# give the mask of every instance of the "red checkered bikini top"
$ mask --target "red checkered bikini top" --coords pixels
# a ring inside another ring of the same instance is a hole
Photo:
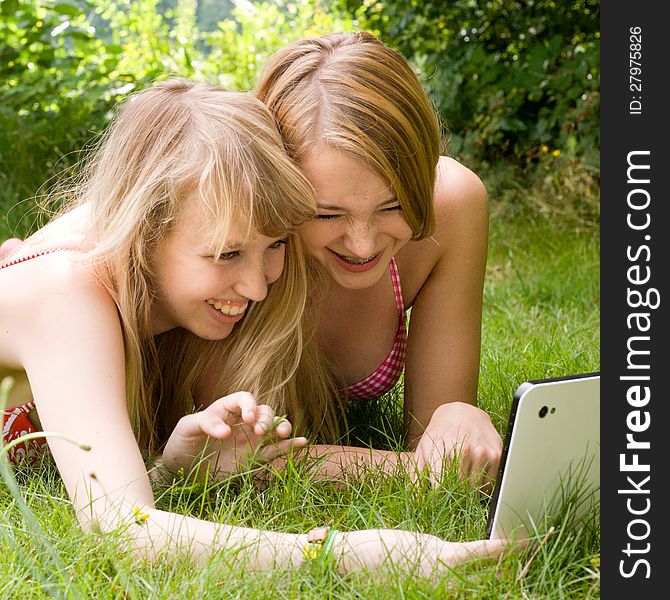
[[[399,379],[404,369],[406,355],[407,333],[406,317],[399,274],[396,262],[392,257],[389,266],[399,319],[396,335],[392,348],[383,363],[371,374],[364,379],[348,387],[348,398],[358,400],[368,400],[376,398],[391,390]]]

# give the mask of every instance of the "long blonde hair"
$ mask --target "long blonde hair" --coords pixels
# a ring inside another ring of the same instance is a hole
[[[309,351],[309,331],[301,326],[307,291],[305,265],[296,228],[316,213],[312,186],[288,158],[270,113],[259,101],[246,94],[230,92],[216,86],[174,78],[149,87],[128,99],[97,147],[74,194],[73,205],[85,203],[90,206],[90,232],[96,247],[85,255],[95,263],[101,279],[115,299],[121,319],[125,343],[128,411],[140,447],[150,454],[160,449],[180,416],[194,409],[192,393],[200,377],[214,365],[222,365],[218,388],[221,394],[243,389],[297,420],[304,410],[313,413],[308,420],[336,421],[329,411],[328,390],[317,384],[309,403],[301,402],[296,389],[295,376],[302,352]],[[156,292],[153,263],[157,245],[175,223],[186,199],[196,193],[212,227],[202,235],[224,247],[232,226],[274,237],[288,236],[284,273],[271,287],[265,300],[252,306],[226,339],[214,342],[200,339],[181,328],[152,337],[152,307]],[[310,372],[300,377],[318,382],[318,373]],[[303,365],[318,365],[318,361],[307,360]]]
[[[299,163],[318,143],[323,142],[350,153],[363,161],[393,188],[415,239],[423,239],[435,231],[434,192],[437,162],[440,155],[440,129],[436,111],[407,60],[368,32],[336,33],[299,40],[276,52],[265,64],[254,94],[267,105],[274,115],[290,156]]]

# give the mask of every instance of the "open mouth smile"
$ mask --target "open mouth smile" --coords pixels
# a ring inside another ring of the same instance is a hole
[[[346,256],[333,251],[340,259],[349,264],[356,265],[363,265],[371,262],[379,256],[379,252],[367,258],[362,258]]]
[[[241,314],[245,312],[247,308],[248,302],[242,305],[234,304],[229,301],[219,301],[211,299],[207,299],[207,303],[214,308],[219,311],[223,314],[227,316],[236,316]]]

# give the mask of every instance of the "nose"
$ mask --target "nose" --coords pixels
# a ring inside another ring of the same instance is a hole
[[[367,258],[373,255],[377,251],[375,242],[376,234],[376,229],[373,223],[369,221],[363,221],[357,220],[350,223],[346,236],[346,245],[349,251],[357,258]]]
[[[262,261],[254,261],[254,263],[246,265],[239,277],[234,289],[237,294],[252,301],[259,302],[263,300],[267,296],[268,284],[272,281]]]

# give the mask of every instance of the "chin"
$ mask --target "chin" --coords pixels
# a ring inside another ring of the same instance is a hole
[[[200,328],[202,329],[188,329],[191,333],[201,339],[209,341],[218,341],[222,340],[226,338],[233,332],[234,324],[227,328],[217,328],[216,330],[208,329]]]
[[[361,273],[352,273],[339,269],[335,271],[330,271],[331,278],[340,286],[347,289],[364,289],[374,286],[384,275],[388,269],[388,264],[382,269],[376,269],[372,271]]]

